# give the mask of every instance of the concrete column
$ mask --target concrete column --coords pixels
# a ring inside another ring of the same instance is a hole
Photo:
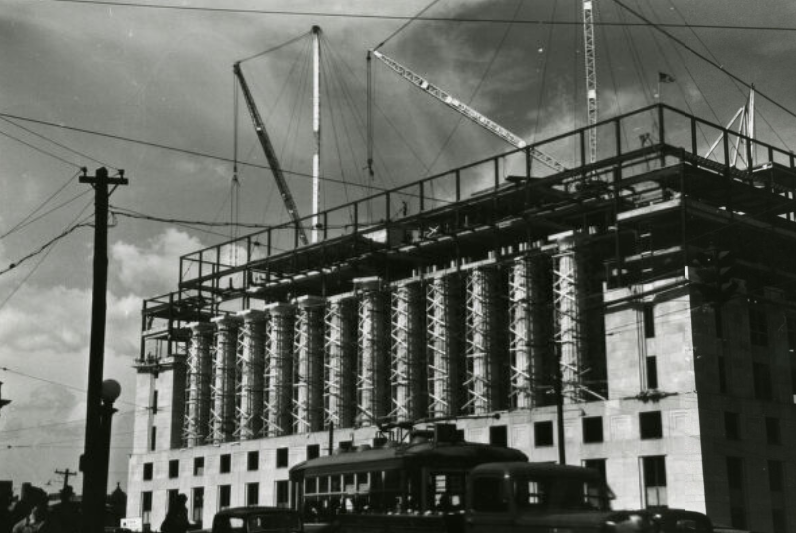
[[[204,444],[208,434],[210,415],[211,381],[211,369],[212,365],[211,354],[212,334],[215,328],[211,323],[192,323],[190,326],[192,334],[188,357],[188,394],[186,424],[186,443],[188,447]]]
[[[425,304],[421,285],[418,281],[399,285],[394,292],[392,301],[393,355],[394,374],[391,378],[393,390],[392,399],[393,403],[392,416],[399,421],[414,420],[425,417],[427,413],[428,387],[426,365],[425,320]]]
[[[360,291],[359,307],[358,372],[357,390],[358,394],[358,409],[357,420],[360,426],[374,425],[379,418],[387,416],[389,412],[390,400],[389,363],[389,316],[387,295],[381,290],[379,278],[361,278],[354,280],[355,287]]]
[[[214,370],[213,393],[213,404],[211,426],[211,439],[214,444],[231,441],[236,427],[236,408],[237,390],[236,367],[237,333],[239,320],[231,316],[222,316],[211,319],[216,325]]]
[[[511,368],[511,407],[525,409],[544,404],[541,400],[544,393],[543,387],[551,383],[552,363],[552,280],[551,265],[549,257],[540,253],[532,256],[518,257],[512,266],[509,283],[509,309]]]
[[[507,359],[506,336],[503,330],[506,326],[506,318],[502,305],[504,301],[501,297],[499,272],[496,266],[486,266],[473,269],[468,276],[466,298],[466,311],[467,343],[465,351],[468,361],[466,388],[468,396],[465,411],[475,414],[482,414],[507,407],[507,397],[504,393],[505,374],[509,373],[504,366]]]
[[[449,275],[435,278],[429,283],[427,303],[427,329],[430,365],[429,370],[429,416],[434,417],[453,416],[459,414],[461,396],[460,391],[462,385],[463,339],[464,332],[463,303],[461,285],[458,275]]]
[[[352,298],[329,301],[326,314],[326,351],[327,381],[324,388],[327,422],[333,424],[337,428],[353,427],[355,421],[356,411],[356,370],[357,344],[356,339],[357,317],[356,301]]]
[[[290,434],[292,430],[292,416],[293,340],[295,313],[295,305],[278,303],[267,306],[266,310],[270,316],[268,323],[268,341],[266,350],[267,378],[267,384],[264,414],[266,425],[265,431],[268,436],[278,436]]]
[[[583,282],[580,263],[580,252],[576,248],[576,238],[571,236],[558,239],[558,252],[554,256],[554,280],[555,330],[554,335],[559,355],[563,387],[564,401],[570,403],[577,401],[580,391],[581,380],[584,328],[582,327],[584,300]]]
[[[240,379],[241,389],[240,407],[237,433],[241,441],[259,437],[262,432],[262,421],[264,398],[265,337],[266,319],[266,314],[260,311],[252,310],[246,310],[237,314],[244,321],[239,336],[240,344],[238,351],[241,355],[241,374]]]
[[[294,416],[296,433],[304,433],[322,430],[324,425],[323,414],[324,328],[324,299],[319,297],[305,296],[297,299],[298,309],[298,315],[296,323],[297,371],[298,369],[297,396]]]

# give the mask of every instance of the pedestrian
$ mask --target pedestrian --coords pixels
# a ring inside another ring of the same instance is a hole
[[[60,529],[56,523],[50,519],[46,503],[38,503],[33,508],[29,516],[24,519],[19,521],[13,528],[12,533],[61,533]]]
[[[188,518],[187,501],[187,497],[184,493],[179,493],[170,504],[167,514],[160,528],[161,533],[185,533],[192,528]]]

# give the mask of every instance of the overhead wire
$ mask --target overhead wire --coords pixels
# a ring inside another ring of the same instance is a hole
[[[654,23],[637,11],[629,7],[621,0],[611,0],[615,3],[627,11],[648,24],[653,28],[701,59],[722,72],[748,89],[754,89],[756,93],[769,102],[792,117],[796,118],[796,113],[768,95],[728,70],[723,66],[695,49],[665,29],[661,26]]]
[[[238,60],[237,63],[241,63],[255,59],[271,53],[281,49],[290,45],[308,36],[311,32],[308,31],[303,33],[284,42],[259,53],[249,56],[243,59]]]
[[[512,28],[512,23],[508,23],[493,53],[476,86],[467,101],[465,105],[470,106],[477,96],[497,58]],[[454,135],[466,117],[460,115],[456,123],[447,136],[441,147],[429,167],[428,175],[446,150]],[[513,13],[512,20],[516,19],[524,0],[518,0]]]
[[[34,251],[29,253],[13,262],[9,266],[2,270],[0,270],[0,275],[3,275],[11,271],[30,259],[42,253],[54,244],[67,236],[76,230],[85,227],[93,226],[93,224],[85,223],[79,223],[68,228],[58,235],[51,239]]]
[[[38,212],[77,178],[81,171],[77,171],[54,192],[49,196],[37,207],[15,225],[1,235],[0,236],[0,240],[1,240],[29,224],[45,216],[53,211],[52,209],[41,215],[31,220]],[[69,201],[70,202],[79,197],[78,196]],[[61,207],[66,204],[62,204],[56,207]]]
[[[505,24],[510,20],[497,18],[454,17],[406,15],[392,15],[359,13],[277,10],[232,8],[155,4],[147,4],[135,2],[116,2],[109,0],[49,0],[49,2],[149,9],[241,14],[253,14],[310,17],[316,18],[320,17],[331,18],[355,19],[399,20],[437,22],[491,24]],[[776,26],[732,24],[691,24],[693,28],[702,29],[789,32],[796,32],[796,26]],[[598,24],[609,26],[643,26],[643,23],[630,23],[602,22]],[[539,19],[524,19],[515,22],[521,24],[552,23]],[[557,25],[582,26],[582,22],[568,21],[551,22]],[[669,23],[659,25],[663,27],[682,28],[686,25]]]
[[[63,163],[79,169],[81,166],[51,152],[19,138],[4,131],[0,130],[0,135],[10,139],[31,149],[42,154],[57,160]]]
[[[432,7],[440,1],[438,0],[433,0],[427,5],[413,17],[412,17],[397,29],[393,32],[379,44],[372,50],[377,50],[386,44],[390,40],[416,20]]]

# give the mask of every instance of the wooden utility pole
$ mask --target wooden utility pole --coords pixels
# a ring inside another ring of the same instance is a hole
[[[92,302],[92,311],[88,379],[86,422],[84,453],[81,459],[80,469],[83,473],[82,506],[83,521],[82,528],[83,533],[102,533],[104,528],[104,502],[107,488],[100,485],[101,480],[107,478],[102,472],[107,471],[108,463],[102,464],[103,457],[107,457],[102,449],[102,392],[106,312],[107,269],[108,265],[107,250],[108,213],[110,193],[108,185],[125,185],[129,182],[123,176],[123,171],[119,171],[119,177],[109,177],[107,169],[103,167],[96,170],[95,176],[86,176],[85,171],[78,181],[91,184],[95,191],[95,218]]]
[[[68,467],[65,471],[57,470],[56,469],[55,474],[63,477],[64,481],[63,486],[63,490],[66,491],[68,486],[69,477],[77,474],[77,472],[71,471],[70,471]]]

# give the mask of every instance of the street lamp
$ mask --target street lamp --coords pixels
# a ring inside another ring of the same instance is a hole
[[[111,439],[112,415],[118,411],[112,406],[121,393],[121,385],[115,380],[111,379],[107,379],[102,382],[101,393],[101,397],[102,403],[100,411],[101,443],[100,462],[98,466],[97,479],[99,487],[98,493],[102,493],[101,517],[96,519],[100,526],[99,532],[104,527],[109,461]],[[98,503],[97,512],[100,508]]]

